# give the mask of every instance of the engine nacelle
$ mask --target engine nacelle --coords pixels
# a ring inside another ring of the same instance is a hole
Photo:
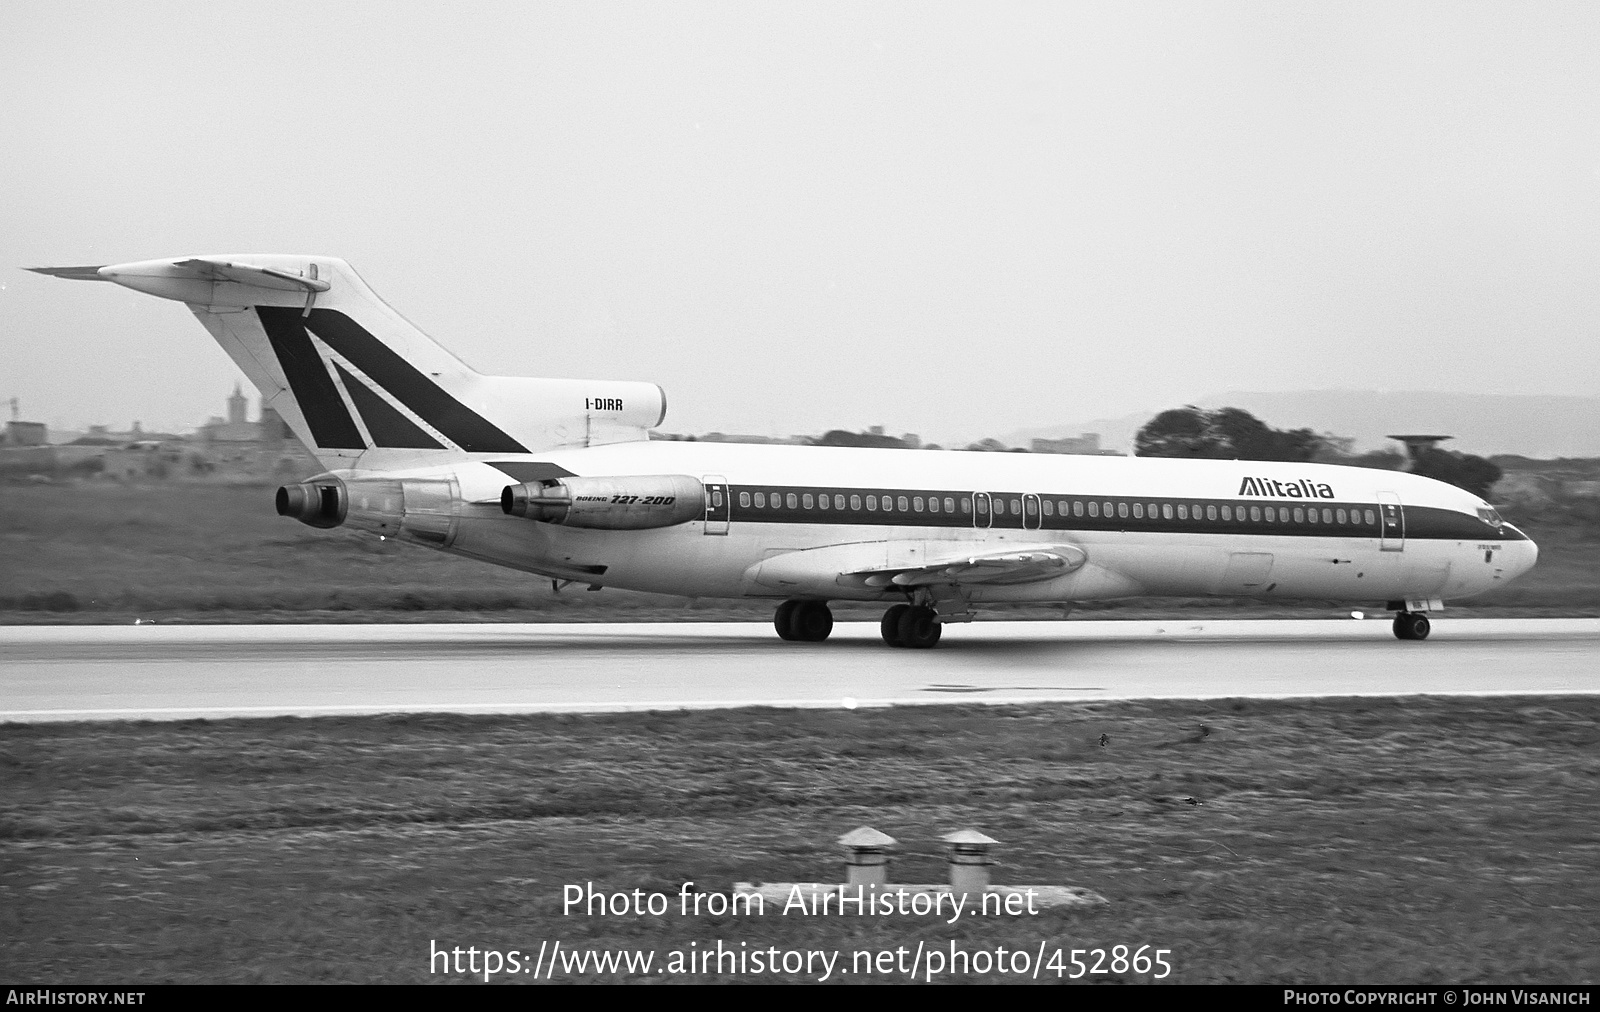
[[[595,529],[634,530],[668,527],[705,517],[705,489],[700,479],[684,475],[659,475],[651,476],[573,477],[504,487],[501,499],[502,510],[507,514],[560,525]]]
[[[317,528],[331,528],[346,525],[392,537],[403,537],[441,547],[450,545],[456,536],[461,502],[455,478],[342,478],[326,476],[279,488],[276,495],[277,512]]]
[[[326,529],[340,526],[346,518],[347,504],[343,483],[334,479],[326,482],[310,482],[280,487],[276,492],[275,503],[278,515],[292,517],[310,526]]]

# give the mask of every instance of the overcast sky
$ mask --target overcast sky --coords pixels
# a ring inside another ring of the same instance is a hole
[[[800,432],[878,424],[944,441],[1185,403],[1212,391],[1346,388],[1600,395],[1600,4],[1468,4],[659,3],[355,4],[338,2],[70,4],[13,0],[0,6],[0,398],[20,397],[25,419],[186,429],[220,412],[238,372],[182,306],[111,286],[63,282],[14,269],[216,253],[310,253],[345,257],[402,313],[485,373],[647,379],[668,389],[667,431]]]

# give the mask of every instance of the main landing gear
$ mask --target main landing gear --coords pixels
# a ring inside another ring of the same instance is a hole
[[[1418,612],[1402,611],[1394,617],[1393,628],[1394,634],[1398,639],[1405,640],[1420,641],[1426,639],[1429,634],[1432,625],[1426,615]]]
[[[922,606],[898,604],[889,608],[882,619],[880,629],[883,640],[890,646],[923,649],[931,648],[939,642],[943,628],[932,609]]]
[[[880,625],[883,640],[890,646],[923,649],[931,648],[939,642],[942,629],[933,608],[898,603],[887,610]],[[810,600],[787,600],[776,609],[774,626],[779,636],[786,641],[817,642],[827,639],[833,629],[833,617],[826,602]]]
[[[774,621],[775,628],[780,638],[789,641],[819,642],[827,639],[833,629],[833,615],[824,601],[787,600],[777,608]]]

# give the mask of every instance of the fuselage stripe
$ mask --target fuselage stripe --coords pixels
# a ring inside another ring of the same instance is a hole
[[[961,492],[940,490],[756,485],[732,485],[727,492],[733,523],[966,528],[985,530],[1108,531],[1227,535],[1440,540],[1525,540],[1514,528],[1497,526],[1455,510],[1424,506],[1404,506],[1400,522],[1385,530],[1381,503],[1370,502],[1152,497],[1090,496],[1080,493]]]

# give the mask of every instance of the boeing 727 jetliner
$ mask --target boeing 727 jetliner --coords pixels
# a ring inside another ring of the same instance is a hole
[[[228,255],[35,270],[56,277],[105,281],[186,304],[327,470],[276,492],[277,513],[319,528],[354,527],[561,581],[683,595],[778,600],[774,625],[785,641],[821,641],[832,631],[831,600],[882,602],[882,637],[891,647],[928,648],[938,643],[943,623],[970,621],[981,607],[998,602],[1072,602],[1154,595],[1387,602],[1398,638],[1421,641],[1442,601],[1500,587],[1534,566],[1537,546],[1484,501],[1456,487],[1407,473],[1318,464],[649,441],[667,411],[664,391],[651,383],[495,377],[476,373],[388,307],[342,259],[284,255]]]

